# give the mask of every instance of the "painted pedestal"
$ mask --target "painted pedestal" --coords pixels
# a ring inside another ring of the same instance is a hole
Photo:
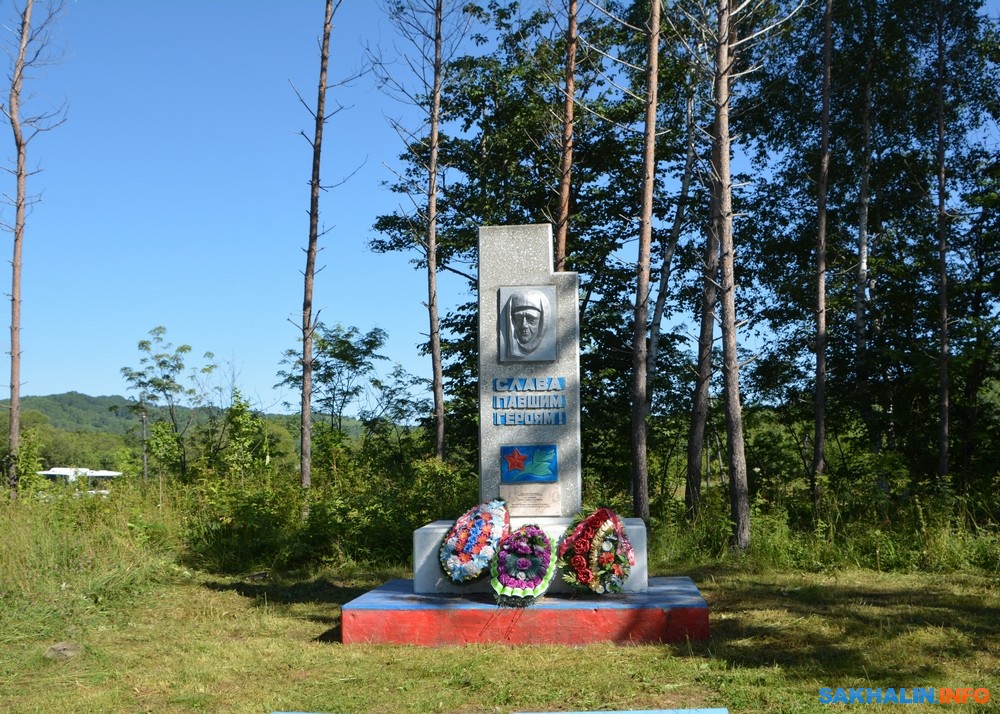
[[[709,637],[708,607],[694,583],[688,577],[659,577],[650,579],[645,592],[603,596],[546,595],[527,608],[498,608],[491,595],[471,593],[466,595],[416,594],[411,580],[393,580],[344,605],[342,609],[342,639],[344,643],[378,643],[429,646],[459,645],[480,643],[581,645],[602,642],[625,644],[663,643],[705,640]]]

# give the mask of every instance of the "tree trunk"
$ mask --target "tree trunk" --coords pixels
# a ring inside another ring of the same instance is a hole
[[[334,0],[326,0],[324,27],[321,45],[320,73],[315,114],[311,184],[309,234],[304,275],[304,292],[301,328],[303,345],[302,360],[303,377],[301,398],[300,471],[300,482],[303,489],[311,487],[311,453],[312,419],[311,415],[314,319],[312,307],[314,278],[319,236],[319,200],[321,189],[321,160],[323,131],[326,119],[325,101],[326,97],[330,37],[334,10]]]
[[[432,363],[432,380],[435,426],[435,453],[440,460],[445,456],[445,419],[442,354],[437,293],[437,181],[439,146],[439,131],[442,83],[442,34],[443,0],[436,0],[435,15],[433,82],[430,118],[430,155],[428,169],[428,192],[427,272],[428,282],[428,311],[430,331],[430,347]]]
[[[688,86],[686,109],[687,137],[687,154],[674,219],[668,239],[664,249],[655,305],[650,327],[650,333],[647,363],[647,381],[646,414],[651,413],[655,379],[657,374],[657,362],[661,324],[665,308],[667,289],[671,273],[672,261],[683,225],[690,186],[697,157],[696,152],[696,128],[694,122],[694,94],[693,83]]]
[[[729,85],[732,72],[731,29],[730,0],[718,0],[718,42],[715,75],[714,100],[716,115],[714,127],[716,134],[713,138],[712,185],[720,245],[721,307],[722,324],[724,397],[729,465],[730,500],[733,529],[732,547],[738,550],[747,550],[750,541],[749,520],[749,504],[741,405],[735,312],[735,289],[732,199],[732,185],[730,163],[731,141],[729,126]]]
[[[855,287],[855,355],[857,378],[857,394],[860,414],[868,432],[869,443],[872,453],[879,453],[881,445],[881,432],[876,422],[872,405],[871,375],[867,335],[868,329],[867,325],[869,277],[869,233],[870,183],[872,144],[872,81],[871,74],[874,57],[871,51],[867,62],[863,92],[864,102],[862,113],[862,150],[858,224],[858,262]]]
[[[937,59],[936,90],[937,130],[937,214],[939,298],[938,315],[939,343],[939,423],[938,446],[938,489],[943,492],[948,489],[949,456],[949,351],[947,259],[948,243],[948,220],[946,208],[947,189],[946,185],[944,96],[945,92],[945,68],[944,9],[942,0],[937,0],[936,7]]]
[[[817,299],[815,359],[816,363],[815,388],[815,419],[814,448],[810,480],[814,521],[820,518],[821,495],[820,479],[825,474],[826,418],[826,351],[827,337],[826,314],[826,246],[827,201],[830,155],[829,137],[830,131],[830,99],[832,39],[832,0],[826,0],[824,16],[821,139],[820,169],[818,183],[816,268],[817,274]]]
[[[26,164],[27,140],[22,131],[22,120],[20,114],[20,101],[28,46],[31,36],[31,18],[34,0],[27,0],[21,17],[19,47],[11,78],[8,113],[13,135],[16,154],[16,189],[12,263],[10,345],[10,394],[7,469],[8,488],[11,498],[17,498],[20,479],[17,464],[20,441],[20,368],[21,346],[20,334],[22,254],[27,202],[26,185],[27,171]]]
[[[697,518],[700,506],[702,468],[706,448],[705,437],[710,399],[710,387],[712,372],[712,359],[718,298],[719,240],[715,191],[711,191],[705,253],[703,267],[701,311],[695,386],[693,391],[691,427],[688,442],[685,497],[686,511],[689,519]],[[709,453],[706,468],[706,484],[710,473],[711,458]]]
[[[647,335],[653,202],[656,163],[655,154],[658,72],[658,57],[660,30],[660,0],[654,0],[651,4],[648,27],[647,77],[642,170],[642,203],[640,213],[640,225],[633,340],[633,375],[631,423],[633,508],[635,516],[649,522],[648,468],[647,459],[647,389],[646,378],[647,356]]]
[[[573,143],[575,92],[575,75],[577,40],[577,0],[568,0],[567,54],[565,72],[564,123],[563,129],[558,214],[556,228],[554,266],[555,271],[565,271],[566,249],[570,208],[572,167],[573,163]]]

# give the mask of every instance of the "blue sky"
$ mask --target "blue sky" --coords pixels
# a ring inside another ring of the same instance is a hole
[[[311,119],[291,88],[293,84],[310,103],[315,99],[323,2],[249,0],[67,0],[66,13],[54,29],[61,61],[33,73],[25,87],[29,112],[67,103],[67,122],[34,140],[29,149],[30,193],[41,195],[27,222],[23,276],[22,395],[42,395],[72,391],[96,395],[127,393],[120,369],[138,364],[137,342],[158,324],[166,327],[169,341],[191,345],[193,365],[204,351],[214,352],[222,385],[234,380],[255,407],[277,412],[297,395],[273,388],[283,352],[297,347],[298,329],[291,323],[301,315],[303,252],[307,237],[311,149],[299,132],[311,132]],[[346,183],[322,196],[322,221],[328,232],[322,239],[314,303],[323,322],[383,329],[390,335],[384,354],[416,375],[430,377],[429,359],[417,352],[427,330],[425,279],[405,255],[374,255],[367,248],[376,216],[393,211],[401,199],[384,188],[402,146],[385,118],[402,116],[407,109],[378,92],[368,77],[349,86],[331,88],[330,98],[347,107],[328,124],[324,147],[324,182],[334,183],[356,171]],[[335,17],[330,80],[351,75],[361,66],[365,43],[391,45],[393,34],[374,0],[346,0]],[[440,294],[444,304],[467,300],[464,282],[444,274]],[[0,243],[0,284],[5,295],[9,287],[10,237]],[[2,384],[9,380],[8,310],[3,319]],[[0,130],[0,161],[13,165],[10,133]],[[7,27],[15,26],[10,2],[0,8]],[[0,174],[3,194],[14,193],[13,177]],[[0,221],[13,221],[12,208],[1,206]],[[996,17],[1000,0],[988,0],[987,11]]]
[[[24,251],[22,339],[22,395],[42,395],[73,390],[93,395],[126,393],[119,369],[139,363],[136,343],[158,324],[166,327],[168,340],[193,346],[192,360],[212,350],[227,382],[231,373],[253,404],[272,411],[296,395],[272,390],[283,351],[297,347],[298,329],[290,322],[301,316],[303,251],[307,239],[311,148],[298,131],[312,132],[311,118],[292,90],[292,84],[313,104],[318,80],[318,41],[323,19],[323,2],[71,0],[55,31],[61,60],[30,77],[24,91],[32,95],[29,111],[67,102],[67,122],[31,142],[28,163],[42,172],[30,179],[29,192],[42,194],[28,219]],[[375,217],[394,208],[400,199],[381,187],[402,146],[385,119],[405,112],[363,78],[328,95],[347,107],[329,123],[324,144],[323,182],[333,183],[357,170],[347,183],[322,198],[323,236],[314,302],[324,322],[387,330],[391,340],[384,353],[416,374],[429,374],[429,362],[416,352],[426,330],[425,281],[403,255],[374,255],[366,249]],[[362,64],[363,42],[391,42],[391,30],[372,2],[346,1],[335,16],[330,80],[350,75]],[[9,132],[0,133],[0,161],[13,156]],[[9,237],[0,280],[9,294]],[[13,209],[4,205],[0,219],[12,222]],[[4,192],[13,192],[13,180],[1,178]],[[2,368],[9,377],[9,358],[5,353]]]

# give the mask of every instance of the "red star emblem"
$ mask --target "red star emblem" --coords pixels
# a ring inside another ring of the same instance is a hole
[[[521,454],[517,448],[515,448],[512,453],[505,455],[504,458],[507,463],[507,467],[508,471],[523,470],[527,456],[526,454]]]

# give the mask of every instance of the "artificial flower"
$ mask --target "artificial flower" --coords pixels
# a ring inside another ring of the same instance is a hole
[[[494,500],[474,507],[458,518],[455,523],[445,536],[439,551],[439,561],[446,576],[456,583],[461,584],[477,579],[487,571],[491,560],[496,553],[499,541],[510,532],[509,515],[504,502],[500,500]]]
[[[500,541],[496,556],[491,563],[491,583],[498,605],[512,607],[526,607],[544,594],[555,572],[556,560],[553,545],[542,529],[535,525],[525,525],[510,533]]]
[[[567,531],[559,548],[559,565],[563,572],[563,579],[575,588],[600,594],[621,592],[631,568],[635,563],[634,551],[628,540],[622,520],[616,513],[606,508],[601,508],[588,515],[579,515]]]

